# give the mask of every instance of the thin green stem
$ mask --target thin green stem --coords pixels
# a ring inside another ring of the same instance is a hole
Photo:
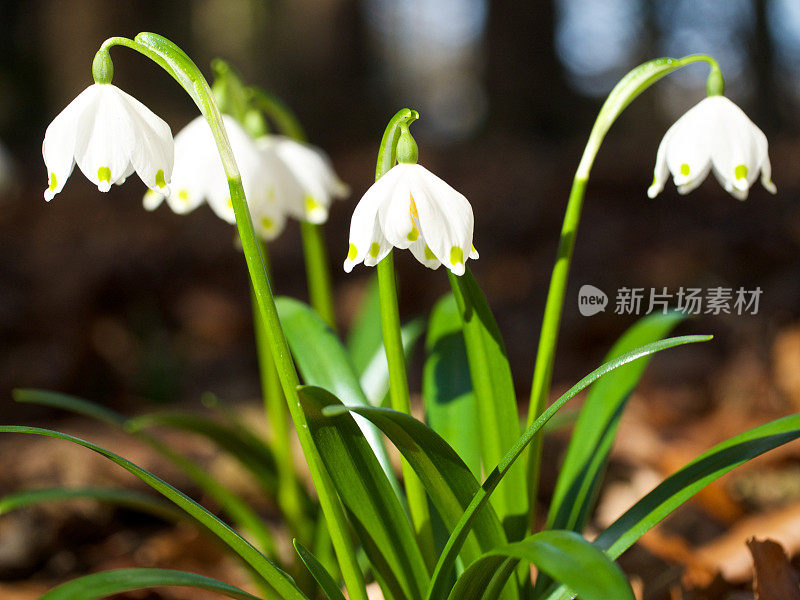
[[[391,251],[377,266],[377,270],[383,338],[388,366],[391,408],[411,415],[410,399],[405,360],[402,342],[393,256]],[[427,497],[423,485],[407,461],[403,459],[401,464],[405,489],[412,521],[423,556],[430,568],[434,565],[436,560],[433,532]]]
[[[560,236],[556,259],[551,277],[536,356],[527,423],[532,424],[544,409],[550,390],[556,349],[570,266],[580,219],[585,192],[592,166],[604,137],[618,116],[636,97],[658,80],[679,68],[697,62],[706,62],[711,68],[709,79],[715,90],[720,88],[722,76],[717,62],[710,56],[697,54],[678,59],[668,58],[655,59],[637,67],[627,74],[612,90],[599,112],[575,175],[568,201]],[[528,459],[528,476],[530,504],[530,518],[532,523],[536,504],[543,437],[540,430],[532,441]]]
[[[278,480],[277,501],[282,513],[285,517],[293,536],[301,540],[310,540],[310,531],[304,515],[302,490],[293,468],[293,456],[289,431],[289,414],[267,338],[267,334],[255,296],[252,295],[253,314],[256,344],[265,413],[269,424],[272,437],[272,450],[275,455]],[[271,274],[267,245],[261,242],[262,255],[267,272]]]
[[[171,74],[192,97],[211,127],[228,181],[236,222],[256,300],[284,394],[327,522],[349,595],[354,600],[368,600],[362,572],[358,566],[346,519],[333,485],[311,436],[297,390],[299,380],[279,318],[271,290],[266,268],[253,225],[239,173],[220,113],[215,103],[209,85],[199,70],[187,55],[167,39],[152,33],[141,33],[132,41],[128,40],[122,44],[133,48],[149,57]],[[107,52],[109,46],[124,38],[112,38],[100,48]]]
[[[311,306],[333,330],[337,331],[335,308],[333,298],[333,292],[329,258],[325,242],[323,225],[302,221],[300,225],[306,267],[307,281]]]
[[[395,269],[391,250],[384,259],[379,262],[377,266],[382,332],[388,367],[391,408],[411,415],[409,388],[402,340]],[[432,567],[436,560],[434,537],[426,492],[421,482],[407,462],[401,461],[405,488],[412,520],[420,547],[427,564]],[[417,118],[419,114],[408,109],[402,109],[391,119],[385,131],[379,149],[376,170],[376,181],[393,167],[396,159],[396,150],[401,128]]]
[[[307,138],[305,132],[296,116],[287,105],[275,97],[256,87],[252,87],[248,89],[252,103],[264,112],[282,134],[298,142],[306,142]]]

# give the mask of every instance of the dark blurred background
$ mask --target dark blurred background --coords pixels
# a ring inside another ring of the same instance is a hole
[[[5,2],[0,27],[0,137],[14,163],[0,206],[0,414],[3,421],[35,418],[43,412],[13,405],[9,391],[18,386],[52,388],[131,408],[146,402],[197,401],[206,390],[232,400],[255,398],[258,388],[245,267],[233,243],[233,230],[204,207],[187,216],[175,216],[165,206],[150,214],[140,206],[144,187],[136,177],[102,195],[76,170],[63,192],[47,205],[41,197],[47,180],[39,149],[47,123],[91,81],[91,59],[104,38],[152,30],[175,40],[204,70],[217,55],[232,62],[248,82],[273,90],[297,112],[312,141],[329,152],[341,177],[352,186],[353,198],[334,206],[327,231],[341,323],[349,324],[372,271],[360,266],[348,277],[341,270],[352,206],[371,183],[377,146],[387,120],[402,106],[418,108],[422,118],[414,126],[422,163],[465,194],[473,203],[480,260],[471,264],[492,305],[505,334],[520,396],[527,397],[543,304],[571,178],[602,100],[625,71],[650,58],[704,52],[717,57],[726,76],[728,93],[768,135],[778,196],[772,197],[757,184],[746,202],[735,201],[713,179],[685,198],[671,185],[654,201],[646,197],[658,143],[669,124],[703,97],[707,66],[693,65],[669,77],[639,98],[612,129],[598,157],[588,191],[568,294],[555,377],[558,386],[570,383],[598,364],[613,340],[635,319],[613,313],[613,297],[619,287],[762,287],[763,293],[757,316],[702,316],[681,327],[686,331],[717,334],[714,343],[678,350],[654,363],[649,382],[691,392],[675,395],[690,411],[701,411],[727,394],[741,394],[746,401],[800,406],[800,169],[800,4],[795,0],[493,0],[198,0],[190,2],[71,0]],[[179,131],[197,112],[178,85],[139,54],[120,48],[114,50],[115,84],[137,97]],[[448,286],[444,273],[424,270],[407,252],[398,256],[404,317],[425,314]],[[272,247],[276,292],[305,298],[305,277],[296,223]],[[585,318],[577,311],[577,289],[587,282],[607,291],[612,304],[605,313]]]

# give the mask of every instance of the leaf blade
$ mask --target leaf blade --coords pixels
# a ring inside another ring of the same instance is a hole
[[[409,519],[383,472],[360,428],[347,413],[332,417],[324,416],[322,410],[328,406],[343,406],[341,402],[327,390],[311,386],[300,386],[299,394],[311,434],[342,501],[352,515],[355,528],[366,547],[372,550],[368,555],[373,565],[389,587],[395,600],[421,598],[428,583],[428,571],[418,545]]]
[[[120,456],[102,447],[77,437],[56,431],[41,428],[18,426],[0,426],[0,433],[18,433],[39,435],[69,441],[93,451],[110,460],[140,479],[193,517],[229,546],[232,550],[252,567],[275,591],[280,597],[289,600],[305,600],[305,597],[294,584],[289,576],[277,567],[229,526],[196,502],[172,486],[148,471]]]
[[[174,570],[145,568],[132,568],[107,571],[83,576],[63,584],[45,593],[39,600],[93,600],[128,591],[156,587],[190,587],[212,591],[237,600],[260,600],[258,597],[231,585],[205,576]]]
[[[610,598],[625,600],[633,600],[634,596],[626,577],[615,563],[602,552],[575,532],[558,530],[549,530],[534,534],[519,542],[513,543],[489,552],[468,567],[458,579],[449,596],[449,600],[472,598],[494,599],[501,588],[512,575],[518,563],[524,561],[536,565],[540,571],[563,583],[585,600],[606,600]]]

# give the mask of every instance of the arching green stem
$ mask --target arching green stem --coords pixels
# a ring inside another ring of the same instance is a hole
[[[377,267],[382,331],[388,366],[391,406],[396,410],[411,414],[408,382],[401,333],[395,269],[391,250],[385,258],[378,263]],[[420,481],[408,463],[403,459],[402,466],[405,489],[412,520],[422,553],[428,565],[432,567],[436,560],[433,533],[426,493]],[[388,172],[395,164],[397,155],[397,145],[402,131],[408,129],[408,124],[418,119],[418,112],[408,109],[403,109],[397,112],[387,126],[381,141],[378,154],[375,177],[376,181]]]
[[[98,53],[104,61],[111,46],[121,45],[134,49],[151,59],[173,76],[190,96],[210,125],[228,181],[239,236],[242,244],[253,289],[283,390],[325,516],[350,597],[359,600],[367,600],[363,575],[359,569],[344,513],[332,483],[310,434],[297,391],[299,380],[278,316],[267,273],[248,207],[241,179],[223,123],[208,83],[192,60],[172,42],[161,36],[151,33],[139,33],[134,40],[117,37],[111,38],[102,45]]]
[[[711,68],[708,89],[709,93],[721,93],[722,77],[719,65],[712,57],[705,55],[692,55],[680,59],[666,58],[656,59],[643,64],[630,71],[613,89],[603,105],[595,122],[574,178],[561,231],[556,259],[552,274],[546,302],[535,365],[528,416],[528,426],[542,413],[550,391],[553,367],[571,260],[580,219],[585,191],[592,165],[607,132],[621,112],[640,94],[658,80],[681,67],[697,62],[707,62]],[[528,466],[528,472],[531,518],[535,512],[541,454],[542,435],[540,431],[531,444]]]

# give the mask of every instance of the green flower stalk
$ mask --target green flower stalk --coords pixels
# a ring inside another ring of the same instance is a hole
[[[653,60],[636,67],[623,78],[610,93],[598,114],[574,177],[561,230],[556,259],[551,277],[536,356],[527,423],[531,424],[543,412],[550,390],[554,361],[571,260],[580,219],[585,191],[593,163],[604,137],[618,116],[637,96],[661,78],[684,66],[698,62],[707,62],[711,69],[706,90],[711,95],[721,94],[724,88],[723,78],[718,64],[711,56],[697,54],[678,59],[662,58]],[[537,493],[541,455],[542,435],[540,431],[531,445],[528,466],[530,517],[532,522]]]
[[[348,524],[332,483],[309,432],[298,394],[299,379],[279,320],[266,268],[249,210],[242,181],[223,121],[208,83],[192,60],[174,44],[161,36],[151,33],[139,33],[134,40],[122,37],[112,37],[104,42],[94,59],[93,72],[98,86],[109,86],[114,69],[108,52],[112,46],[119,45],[133,49],[154,61],[171,75],[191,97],[210,126],[228,182],[231,202],[257,305],[282,388],[322,507],[350,597],[359,600],[367,600],[363,576],[357,563]],[[268,580],[279,583],[275,589],[285,597],[296,597],[297,589],[291,580],[269,562],[270,572],[263,572],[263,561],[252,561],[253,566]],[[100,184],[115,182],[128,173],[129,165],[125,164],[123,154],[109,164],[108,172],[100,171],[97,178]],[[153,173],[153,187],[164,189],[168,173],[165,168],[160,175]],[[131,150],[130,160],[134,161],[140,157]],[[149,178],[150,171],[143,169],[145,176]],[[93,148],[96,156],[102,148]],[[45,146],[51,145],[46,136]],[[62,181],[54,186],[63,185]]]

